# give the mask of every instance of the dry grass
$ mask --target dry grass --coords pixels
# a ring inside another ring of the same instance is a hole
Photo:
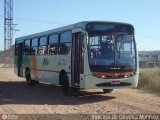
[[[140,76],[139,81],[138,88],[147,90],[152,91],[160,91],[160,68],[146,68],[144,69],[140,69]]]

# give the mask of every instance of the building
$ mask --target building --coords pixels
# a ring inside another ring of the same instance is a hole
[[[138,52],[139,56],[139,66],[142,67],[160,67],[160,51],[140,51]]]

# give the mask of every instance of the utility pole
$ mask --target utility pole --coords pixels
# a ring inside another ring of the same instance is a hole
[[[4,0],[4,50],[5,50],[9,49],[12,45],[13,33],[13,26],[14,28],[13,21],[13,0]]]

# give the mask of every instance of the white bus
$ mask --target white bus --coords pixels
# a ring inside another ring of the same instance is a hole
[[[125,23],[101,21],[84,21],[86,22],[81,22],[67,26],[47,31],[26,36],[22,37],[16,38],[15,43],[15,73],[21,77],[25,77],[29,85],[34,85],[41,81],[41,82],[50,83],[56,85],[62,85],[63,93],[66,95],[71,95],[76,92],[82,89],[102,89],[105,93],[109,93],[113,91],[113,89],[133,87],[137,87],[139,72],[138,61],[135,38],[134,35],[134,28],[132,25]]]

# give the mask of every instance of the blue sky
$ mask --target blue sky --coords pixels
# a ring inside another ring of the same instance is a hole
[[[18,37],[47,30],[82,21],[91,20],[113,21],[124,22],[130,23],[134,25],[135,29],[135,35],[139,51],[140,50],[160,50],[160,13],[160,0],[14,0],[14,24],[18,24],[15,28],[21,30],[15,33],[14,38]],[[3,0],[1,0],[0,3],[0,50],[3,50],[3,22]]]

